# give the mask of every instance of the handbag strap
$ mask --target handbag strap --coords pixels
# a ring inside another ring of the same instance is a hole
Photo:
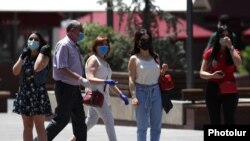
[[[106,92],[106,88],[107,84],[105,83],[103,90],[105,92]],[[107,62],[107,70],[109,66]],[[108,74],[106,77],[106,81],[108,78]]]
[[[106,82],[103,89],[104,93],[106,90],[107,83],[106,85]],[[106,79],[106,81],[108,77],[107,75]]]

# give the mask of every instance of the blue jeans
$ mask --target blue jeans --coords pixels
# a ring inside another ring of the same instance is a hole
[[[139,102],[139,106],[135,108],[136,115],[137,129],[137,141],[146,141],[146,137],[148,125],[150,126],[150,141],[159,141],[160,137],[161,130],[162,114],[162,106],[161,93],[158,84],[150,85],[148,85],[136,84],[136,96]]]

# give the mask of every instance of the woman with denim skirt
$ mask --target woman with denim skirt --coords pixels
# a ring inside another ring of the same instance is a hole
[[[128,64],[129,78],[129,87],[132,98],[132,104],[135,108],[137,128],[137,141],[146,141],[146,136],[148,126],[150,126],[150,141],[160,141],[162,114],[162,102],[160,89],[158,83],[159,76],[164,74],[167,69],[167,65],[163,64],[161,70],[160,67],[159,56],[154,52],[152,44],[152,37],[150,32],[145,29],[140,29],[142,30],[137,31],[135,35],[134,41],[135,41],[134,45],[134,49],[132,50],[130,59]]]

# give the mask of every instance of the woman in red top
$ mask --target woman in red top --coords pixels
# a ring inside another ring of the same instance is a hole
[[[200,77],[209,81],[206,88],[206,102],[209,114],[211,124],[221,124],[220,112],[221,114],[221,106],[223,111],[224,121],[225,124],[234,124],[235,122],[234,118],[235,112],[238,102],[238,97],[236,88],[235,86],[235,91],[231,90],[231,92],[224,93],[220,88],[222,82],[229,82],[234,85],[236,84],[235,79],[233,74],[236,66],[239,66],[242,62],[239,51],[234,48],[232,40],[232,33],[228,27],[222,27],[217,30],[216,37],[214,47],[209,49],[204,52],[203,57],[202,64],[200,70]],[[233,87],[228,85],[227,87],[231,88]]]

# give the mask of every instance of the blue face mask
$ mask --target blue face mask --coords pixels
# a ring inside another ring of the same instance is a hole
[[[97,50],[99,55],[102,56],[106,55],[108,53],[108,49],[109,50],[107,45],[102,45],[97,47],[99,48]]]
[[[78,36],[77,37],[77,41],[80,41],[84,39],[84,35],[83,32],[79,32]]]
[[[27,47],[32,50],[37,50],[39,47],[39,41],[32,40],[28,40]]]

